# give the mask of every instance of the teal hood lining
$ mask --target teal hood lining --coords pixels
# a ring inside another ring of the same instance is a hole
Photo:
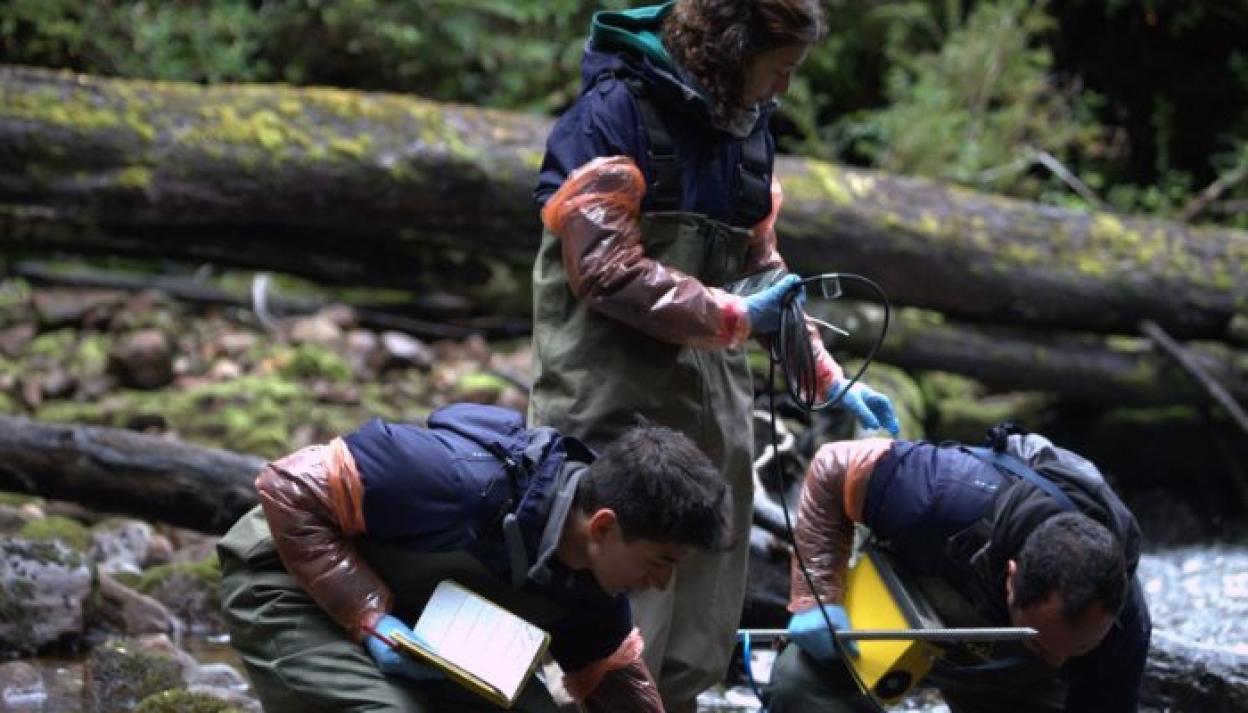
[[[602,11],[595,13],[592,20],[590,38],[593,45],[599,49],[622,48],[638,52],[660,68],[679,76],[679,69],[663,44],[661,34],[663,20],[675,3],[673,1],[659,5],[620,11]]]

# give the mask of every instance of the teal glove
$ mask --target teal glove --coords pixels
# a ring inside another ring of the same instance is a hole
[[[824,604],[821,612],[819,607],[814,606],[798,612],[792,616],[788,625],[787,635],[789,639],[807,654],[823,662],[830,662],[839,658],[838,650],[823,614],[826,613],[835,630],[849,629],[848,614],[842,606],[834,604]],[[841,644],[855,659],[860,655],[855,640],[844,639]]]
[[[380,670],[387,675],[400,676],[418,681],[436,681],[446,678],[442,672],[431,666],[421,663],[410,655],[393,649],[389,644],[374,635],[369,635],[365,641],[365,646]],[[420,637],[400,620],[390,615],[385,615],[376,622],[373,628],[376,633],[390,639],[393,632],[398,631],[411,640],[420,641]]]
[[[884,428],[893,436],[898,436],[900,432],[900,425],[890,400],[884,395],[859,382],[852,386],[839,402],[841,406],[853,412],[857,417],[862,428],[869,430]],[[841,396],[847,382],[839,381],[834,383],[829,393],[828,399],[833,400]]]
[[[752,334],[764,334],[778,331],[780,324],[780,316],[784,296],[795,288],[800,289],[797,298],[799,306],[805,306],[805,289],[800,287],[801,279],[798,275],[788,274],[766,289],[744,298],[745,306],[749,318]]]

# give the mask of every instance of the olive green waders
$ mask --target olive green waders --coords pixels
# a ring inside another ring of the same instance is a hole
[[[285,570],[273,546],[262,511],[257,506],[231,529],[218,546],[222,569],[222,602],[232,644],[245,664],[254,689],[267,713],[461,713],[503,710],[450,681],[420,682],[381,673],[363,645],[353,642]],[[464,583],[541,626],[559,612],[545,600],[517,593],[490,575],[466,553],[427,554],[359,540],[361,551],[395,592],[394,615],[410,624],[415,620],[436,583],[448,577]],[[527,713],[556,713],[558,709],[542,682],[534,676],[511,710]]]
[[[631,596],[635,619],[645,641],[645,657],[669,711],[690,705],[700,693],[723,679],[732,653],[743,600],[752,505],[752,380],[744,349],[699,350],[657,340],[589,308],[570,292],[561,259],[559,239],[546,231],[534,269],[534,384],[529,415],[531,425],[552,426],[600,449],[637,423],[636,416],[680,431],[692,438],[726,477],[734,499],[733,521],[734,545],[729,551],[711,555],[696,553],[680,564],[667,590],[645,592]],[[642,215],[642,236],[646,255],[711,285],[719,286],[739,277],[750,233],[693,214],[669,212]]]

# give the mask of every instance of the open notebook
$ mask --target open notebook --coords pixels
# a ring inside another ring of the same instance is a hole
[[[502,707],[510,708],[537,666],[549,643],[548,633],[452,580],[445,580],[438,584],[413,629],[428,647],[396,632],[393,638],[404,650],[444,671],[449,677]]]

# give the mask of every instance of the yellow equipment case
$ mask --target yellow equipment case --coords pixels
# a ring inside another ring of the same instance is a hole
[[[860,549],[856,561],[849,571],[844,604],[852,629],[939,629],[942,625],[927,603],[903,588],[888,554],[868,542]],[[942,649],[929,641],[910,639],[858,640],[859,657],[848,657],[847,661],[863,689],[884,704],[898,703],[911,688],[929,672]]]

